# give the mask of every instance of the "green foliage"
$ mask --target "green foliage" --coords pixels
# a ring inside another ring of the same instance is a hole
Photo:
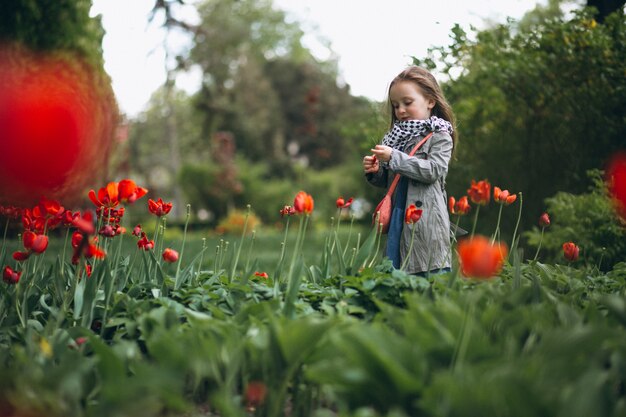
[[[568,415],[621,415],[625,408],[622,390],[626,347],[626,264],[619,263],[610,272],[534,262],[509,265],[492,282],[477,282],[456,278],[456,272],[423,278],[392,270],[386,262],[340,274],[334,266],[317,277],[304,272],[322,264],[305,262],[295,286],[279,280],[254,277],[249,267],[230,276],[218,257],[232,258],[233,253],[218,254],[207,270],[196,258],[186,261],[180,286],[175,287],[175,274],[150,253],[141,253],[144,263],[136,263],[125,256],[101,260],[90,278],[83,275],[77,283],[75,266],[66,263],[62,274],[59,262],[49,267],[38,258],[26,267],[18,286],[0,285],[0,362],[4,372],[0,384],[0,409],[8,415],[83,415],[87,416],[176,415],[194,410],[233,416],[282,416],[288,408],[298,415],[385,416],[442,415],[450,416],[494,413],[504,416],[553,415],[566,410]],[[253,404],[247,394],[250,383],[261,384],[268,391],[263,400]],[[293,298],[289,317],[285,311],[288,296]],[[333,250],[344,246],[342,236]]]
[[[36,50],[47,51],[63,50],[75,52],[86,58],[97,68],[101,68],[103,64],[101,43],[104,33],[99,17],[93,18],[89,16],[91,5],[91,0],[64,0],[52,1],[16,0],[3,2],[0,6],[0,41],[16,41]]]
[[[559,191],[575,193],[583,192],[587,186],[584,175],[585,170],[602,168],[608,156],[617,150],[626,147],[624,118],[626,79],[625,15],[617,12],[600,25],[595,21],[590,10],[576,11],[571,19],[565,18],[552,2],[550,7],[530,14],[520,22],[511,21],[471,35],[458,26],[452,30],[452,45],[432,49],[427,57],[415,62],[452,77],[444,86],[445,92],[458,117],[459,143],[456,163],[451,165],[447,184],[451,195],[463,195],[470,179],[488,178],[494,184],[514,192],[522,191],[525,197],[525,217],[523,229],[529,229],[543,209],[543,200]]]
[[[544,250],[541,254],[543,259],[553,262],[563,262],[562,247],[563,243],[572,241],[580,247],[585,262],[595,265],[604,270],[610,269],[613,265],[626,259],[626,225],[616,214],[615,210],[600,171],[595,170],[588,173],[594,185],[590,188],[589,192],[577,195],[561,192],[552,197],[546,199],[546,212],[550,215],[551,225],[545,230],[542,241],[540,229],[535,225],[532,230],[525,233],[529,245],[536,248],[541,240]]]

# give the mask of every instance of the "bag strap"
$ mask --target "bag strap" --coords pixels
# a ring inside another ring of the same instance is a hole
[[[433,131],[426,136],[419,142],[418,142],[408,155],[413,156],[417,151],[433,134]],[[387,195],[391,196],[391,195],[394,191],[400,179],[400,174],[396,174],[387,192]]]

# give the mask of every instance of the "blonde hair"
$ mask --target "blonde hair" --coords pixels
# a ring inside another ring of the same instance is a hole
[[[434,100],[435,104],[431,112],[431,114],[447,121],[451,123],[453,128],[452,137],[454,147],[457,141],[456,126],[456,120],[451,107],[445,98],[441,89],[435,77],[426,69],[416,66],[410,66],[404,70],[393,79],[389,86],[388,95],[388,108],[390,109],[391,119],[390,127],[392,127],[397,120],[390,97],[390,90],[397,82],[409,81],[416,84],[426,99]]]

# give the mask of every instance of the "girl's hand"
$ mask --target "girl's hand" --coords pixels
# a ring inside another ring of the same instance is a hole
[[[371,150],[372,152],[380,161],[389,163],[388,162],[390,161],[392,152],[392,148],[388,146],[382,145],[377,145],[372,149]]]
[[[379,168],[379,164],[378,160],[376,156],[365,156],[363,159],[363,165],[365,173],[374,173],[378,172]]]

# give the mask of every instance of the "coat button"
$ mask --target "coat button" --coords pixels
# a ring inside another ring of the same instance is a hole
[[[415,206],[418,208],[422,206],[423,205],[422,201],[418,200],[415,201]]]

